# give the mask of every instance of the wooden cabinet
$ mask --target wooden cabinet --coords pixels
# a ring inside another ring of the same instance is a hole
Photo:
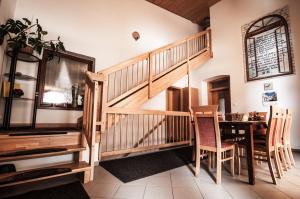
[[[189,112],[189,89],[188,87],[182,88],[174,87],[170,87],[167,89],[166,98],[166,107],[167,111],[180,111]],[[190,121],[181,121],[179,117],[167,117],[166,119],[167,131],[167,138],[168,142],[175,142],[179,141],[180,137],[180,131],[174,127],[182,125],[182,124],[185,125],[185,123]],[[199,89],[195,88],[191,88],[191,106],[198,106],[200,105],[199,100]]]
[[[188,93],[189,91],[188,87],[182,89],[182,100],[183,98],[182,107],[182,111],[189,111],[189,100],[188,95],[189,97]],[[199,96],[199,90],[196,88],[191,88],[191,107],[195,106],[199,106],[200,105]]]
[[[188,112],[189,110],[189,97],[188,93],[189,91],[188,87],[182,88],[174,87],[170,87],[167,89],[166,100],[166,109],[169,111],[183,111]],[[198,106],[200,105],[199,96],[199,89],[195,88],[191,88],[191,106]]]

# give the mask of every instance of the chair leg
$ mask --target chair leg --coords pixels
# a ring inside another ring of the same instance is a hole
[[[267,153],[267,160],[270,173],[272,178],[273,184],[275,184],[276,186],[277,183],[273,169],[272,163],[271,160],[271,153],[269,153],[271,152]]]
[[[211,153],[213,152],[208,152],[208,165],[207,163],[208,167],[208,170],[211,170],[212,164],[212,158]]]
[[[200,149],[197,149],[196,147],[196,165],[195,172],[195,176],[198,176],[200,172]]]
[[[212,163],[211,168],[214,169],[215,167],[215,153],[213,152],[211,152],[211,157],[212,161],[211,165]]]
[[[194,162],[196,159],[196,145],[194,145],[192,153],[192,161]]]
[[[274,159],[276,170],[278,175],[278,179],[279,177],[281,180],[282,176],[280,162],[278,152],[275,148],[274,155]]]
[[[241,158],[240,155],[241,157],[240,150],[241,150],[238,146],[237,148],[237,153],[238,167],[238,175],[242,174],[241,173]]]
[[[292,165],[295,166],[295,161],[292,153],[291,146],[289,145],[287,146],[289,155],[291,162]]]
[[[234,159],[235,155],[234,157],[235,152],[235,148],[231,149],[233,150],[230,150],[230,156],[232,159],[230,161],[231,175],[232,176],[234,176],[234,164],[235,160],[234,162],[235,158]]]
[[[284,147],[280,147],[279,152],[282,162],[282,167],[286,172],[287,170],[287,164],[284,153],[283,148]]]
[[[291,161],[288,153],[288,149],[286,145],[284,147],[284,151],[287,163],[289,169],[291,169]]]
[[[221,154],[221,152],[217,152],[217,155],[216,160],[217,164],[216,179],[216,184],[221,184],[221,176],[222,164],[221,157],[222,159]]]

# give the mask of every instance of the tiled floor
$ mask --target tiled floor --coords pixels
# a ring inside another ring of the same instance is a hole
[[[95,169],[95,177],[94,181],[84,185],[86,190],[92,199],[174,199],[219,199],[251,199],[255,198],[270,199],[300,198],[300,154],[295,154],[296,162],[296,167],[288,171],[282,179],[278,179],[278,185],[271,184],[271,178],[268,172],[267,165],[263,163],[261,166],[257,166],[256,173],[256,186],[247,185],[247,180],[246,171],[240,176],[231,177],[227,171],[223,170],[222,177],[222,185],[216,185],[215,183],[206,171],[202,167],[199,177],[195,177],[189,166],[185,166],[128,183],[123,183],[101,167],[97,166]]]

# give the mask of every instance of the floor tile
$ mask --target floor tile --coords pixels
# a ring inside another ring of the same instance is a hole
[[[202,195],[201,195],[200,191],[197,186],[192,186],[194,187],[188,186],[190,187],[174,187],[173,190],[174,199],[203,199]]]
[[[146,186],[140,185],[121,185],[114,196],[112,197],[116,198],[137,199],[141,199],[143,198]]]
[[[171,180],[170,176],[151,176],[153,177],[149,177],[149,182],[148,180],[147,186],[166,186],[171,187]]]
[[[151,186],[147,186],[145,192],[144,199],[173,199],[173,196],[171,187]]]
[[[112,198],[118,189],[120,185],[110,184],[95,184],[91,190],[91,191],[87,193],[92,197],[103,197]]]

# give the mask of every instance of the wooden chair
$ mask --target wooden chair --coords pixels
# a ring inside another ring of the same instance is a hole
[[[254,139],[261,139],[265,140],[266,136],[267,128],[267,126],[259,125],[260,126],[255,126],[253,130]],[[249,112],[249,121],[267,121],[267,112]]]
[[[254,141],[254,152],[255,160],[266,162],[268,163],[269,170],[274,184],[278,184],[277,183],[273,169],[272,162],[272,156],[274,159],[275,167],[277,171],[279,177],[281,178],[282,175],[281,170],[281,166],[279,156],[279,152],[277,146],[279,146],[277,143],[278,139],[278,135],[280,132],[281,127],[283,123],[283,118],[282,111],[280,108],[271,106],[270,109],[270,115],[268,123],[268,126],[266,134],[266,139],[263,141],[258,142]],[[241,154],[240,153],[240,149],[245,148],[247,143],[244,142],[246,141],[242,141],[238,143],[238,155],[239,161],[240,163],[240,158],[242,158]],[[239,162],[238,169],[238,170],[240,174],[240,164]]]
[[[283,135],[284,125],[286,117],[286,109],[280,109],[279,117],[277,121],[277,134],[275,143],[276,147],[275,150],[279,157],[278,159],[280,172],[281,176],[283,176],[283,170],[287,171],[287,167],[286,158],[284,152]]]
[[[221,172],[222,162],[230,161],[231,168],[230,168],[232,177],[234,174],[234,157],[235,145],[232,143],[221,143],[220,128],[219,130],[218,116],[217,112],[218,106],[208,106],[192,107],[192,111],[194,120],[196,144],[196,164],[195,175],[198,176],[200,171],[200,160],[204,154],[201,152],[206,151],[208,154],[208,166],[210,170],[211,157],[216,154],[216,162],[217,166],[216,171],[217,173],[215,179],[217,184],[221,184]],[[226,157],[228,154],[229,151],[229,157]]]
[[[283,131],[283,147],[285,154],[285,156],[289,167],[290,169],[292,165],[295,166],[295,161],[292,153],[290,141],[290,135],[292,120],[292,115],[290,110],[288,109],[286,110],[286,114],[285,121]]]

